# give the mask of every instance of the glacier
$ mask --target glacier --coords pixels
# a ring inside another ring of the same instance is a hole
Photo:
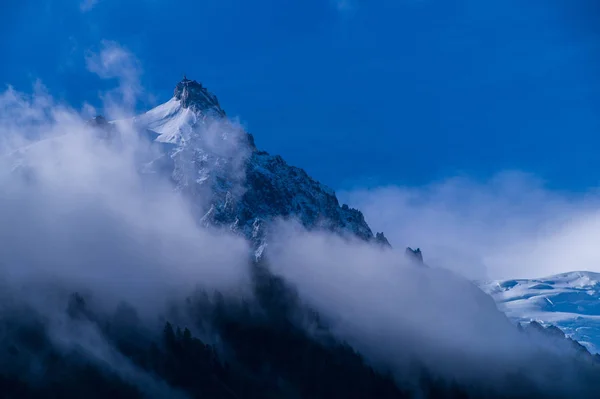
[[[592,353],[600,353],[600,273],[584,271],[576,271],[535,279],[519,279],[478,282],[479,287],[495,300],[499,309],[503,312],[513,321],[517,323],[525,323],[536,322],[545,326],[552,325],[559,328],[569,337],[582,344]]]

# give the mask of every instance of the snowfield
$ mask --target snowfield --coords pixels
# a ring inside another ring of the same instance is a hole
[[[524,323],[536,321],[543,325],[554,325],[560,328],[569,337],[576,340],[586,347],[593,353],[600,353],[600,273],[586,272],[579,271],[560,274],[538,279],[522,279],[499,281],[482,282],[478,284],[483,290],[494,298],[499,309],[507,315],[513,322]]]

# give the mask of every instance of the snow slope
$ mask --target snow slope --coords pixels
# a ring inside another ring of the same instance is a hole
[[[479,284],[483,290],[494,298],[500,310],[504,312],[512,321],[524,323],[536,321],[543,325],[556,325],[568,336],[583,344],[593,353],[600,353],[600,274],[591,272],[570,272],[544,278],[484,282]]]
[[[157,134],[156,141],[161,142],[175,144],[180,144],[183,136],[186,134],[191,134],[192,128],[198,121],[197,115],[190,108],[184,108],[179,100],[172,98],[167,102],[135,118],[134,123],[147,129]]]

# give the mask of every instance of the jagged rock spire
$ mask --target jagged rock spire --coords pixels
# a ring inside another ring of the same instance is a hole
[[[217,97],[202,86],[202,84],[194,80],[189,80],[184,73],[183,79],[177,85],[174,91],[174,96],[176,99],[181,101],[183,107],[202,112],[208,111],[224,118],[225,113],[220,106]]]
[[[382,246],[386,248],[391,248],[391,245],[385,236],[383,232],[377,232],[375,236],[375,242]]]
[[[407,247],[405,252],[408,258],[415,262],[419,264],[423,264],[424,263],[423,258],[422,252],[421,252],[420,248],[414,249]]]

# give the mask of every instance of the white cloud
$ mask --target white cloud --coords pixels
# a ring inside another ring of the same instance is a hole
[[[228,267],[243,262],[249,248],[241,239],[214,234],[198,227],[188,205],[172,188],[168,180],[155,179],[149,184],[139,172],[140,159],[156,157],[155,150],[138,142],[126,124],[113,127],[120,140],[118,145],[97,137],[97,133],[71,108],[58,104],[47,94],[24,95],[9,89],[0,95],[0,132],[13,140],[6,139],[2,147],[0,182],[3,194],[0,200],[0,216],[4,222],[0,232],[4,245],[0,249],[0,262],[6,268],[15,268],[16,275],[31,276],[48,273],[67,280],[79,280],[84,285],[102,286],[123,295],[147,293],[159,287],[206,280],[225,281],[230,271],[235,279],[243,269]],[[28,251],[29,243],[36,243],[36,251]],[[202,249],[203,243],[212,243],[206,248]]]
[[[99,52],[89,52],[86,58],[86,63],[88,70],[96,74],[103,79],[116,79],[119,83],[119,87],[108,94],[105,100],[108,104],[109,108],[117,108],[122,107],[133,108],[143,91],[140,81],[140,77],[142,73],[142,68],[138,59],[127,49],[114,41],[103,41]],[[111,103],[116,105],[119,107],[111,107]]]
[[[486,387],[499,386],[509,391],[515,387],[507,382],[514,372],[527,364],[527,378],[539,382],[547,391],[566,390],[571,394],[564,397],[575,396],[572,391],[584,388],[578,381],[579,371],[569,364],[570,347],[540,336],[533,339],[519,332],[497,308],[493,300],[473,284],[458,275],[442,269],[422,267],[406,261],[402,250],[385,250],[357,241],[349,241],[330,234],[307,232],[295,225],[282,224],[273,235],[268,254],[272,270],[294,286],[298,291],[300,298],[323,317],[323,321],[338,338],[349,343],[367,357],[371,363],[385,370],[391,370],[404,386],[414,382],[415,364],[423,364],[435,373],[471,386],[484,383]],[[562,380],[548,378],[547,365],[560,369]]]
[[[148,326],[154,329],[159,317],[166,312],[168,300],[178,301],[198,287],[227,293],[244,291],[249,285],[248,269],[249,247],[242,238],[200,227],[188,202],[174,191],[170,180],[140,173],[140,160],[157,158],[158,153],[150,144],[142,141],[126,123],[113,126],[114,141],[102,139],[107,134],[88,125],[85,118],[95,111],[86,105],[82,114],[56,100],[37,82],[33,94],[24,94],[10,88],[0,93],[0,212],[0,283],[2,290],[1,312],[12,306],[22,306],[43,315],[50,336],[60,348],[81,347],[104,364],[108,363],[126,379],[138,381],[142,389],[149,387],[151,377],[135,367],[120,355],[93,325],[78,325],[64,314],[67,296],[76,291],[93,298],[96,309],[110,313],[122,302],[130,303]],[[119,79],[119,89],[111,99],[114,108],[127,108],[118,100],[129,101],[138,90],[135,64],[129,54],[110,42],[89,64],[102,77]],[[126,87],[131,81],[136,87]],[[172,397],[171,393],[157,396]]]
[[[375,230],[384,232],[394,247],[421,247],[428,263],[457,271],[471,278],[502,278],[537,277],[575,270],[600,271],[600,253],[594,240],[600,233],[600,198],[592,190],[589,194],[571,195],[547,189],[541,181],[532,176],[514,172],[500,173],[490,180],[482,183],[465,178],[457,178],[423,187],[401,187],[391,186],[372,189],[359,189],[341,193],[341,199],[362,210],[367,220]]]

